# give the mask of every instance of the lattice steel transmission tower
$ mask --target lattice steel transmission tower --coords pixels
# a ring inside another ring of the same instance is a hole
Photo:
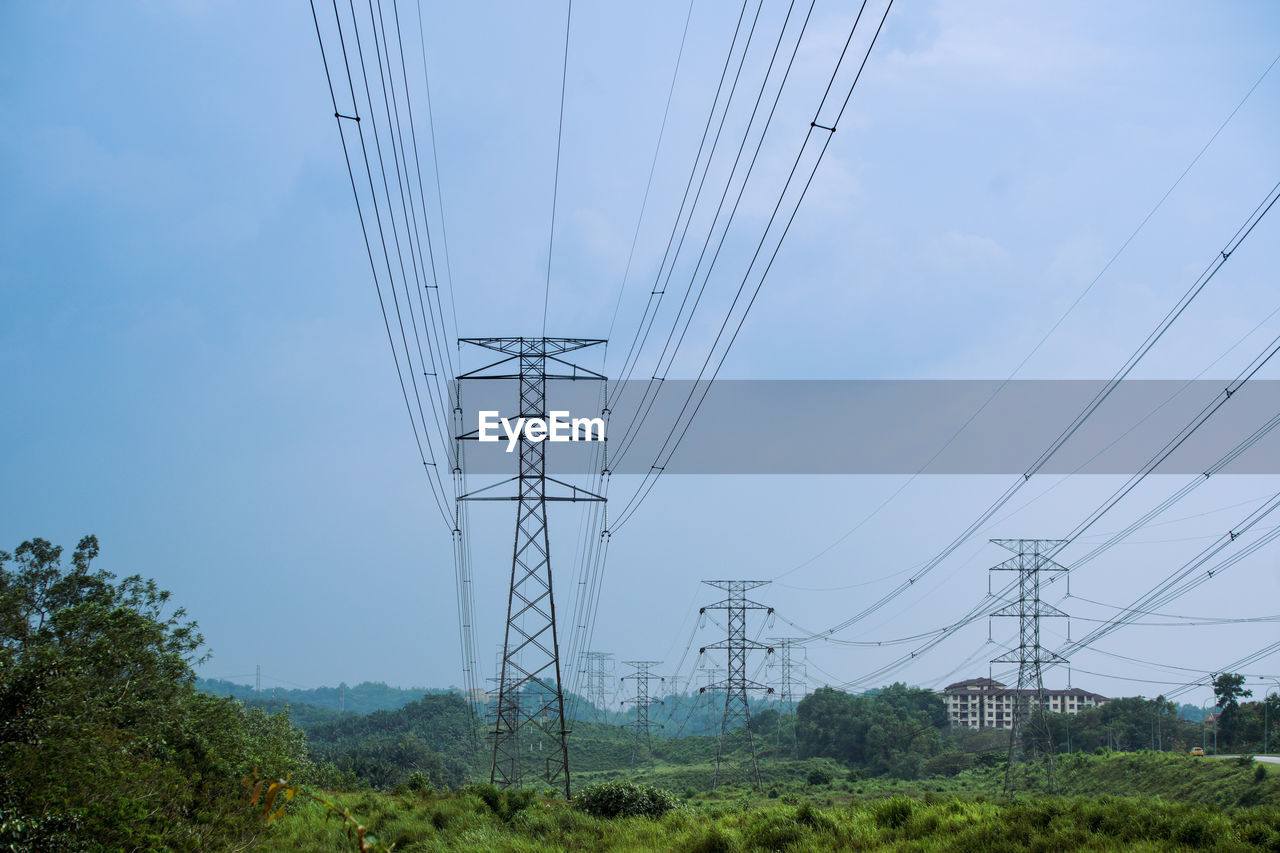
[[[592,717],[597,723],[607,718],[609,700],[614,696],[614,655],[610,653],[591,651],[583,652],[583,665],[581,669],[584,687],[581,694],[593,705]]]
[[[634,698],[623,700],[625,704],[633,704],[636,709],[636,721],[627,727],[635,728],[635,738],[632,752],[631,767],[635,767],[642,740],[652,765],[653,759],[651,741],[651,723],[649,717],[649,709],[654,704],[660,704],[660,700],[653,697],[650,690],[650,680],[657,679],[660,683],[664,679],[650,671],[650,667],[661,665],[661,661],[623,661],[624,664],[633,668],[635,672],[621,677],[621,681],[634,680],[636,687],[636,694]]]
[[[803,656],[805,650],[801,643],[803,638],[782,637],[769,639],[774,646],[775,652],[768,665],[769,670],[778,674],[775,692],[779,699],[779,718],[775,744],[775,755],[782,755],[785,749],[793,758],[798,757],[798,746],[796,728],[796,705],[799,697],[803,697],[807,681],[807,674]],[[801,656],[798,663],[794,657],[797,650]]]
[[[745,731],[750,758],[748,773],[750,782],[756,789],[761,786],[754,741],[750,728],[749,690],[759,690],[772,694],[772,687],[749,680],[746,672],[748,651],[761,650],[771,653],[773,648],[746,637],[747,614],[748,610],[764,610],[771,616],[774,608],[746,599],[746,591],[767,585],[770,581],[726,580],[702,581],[726,592],[727,598],[701,608],[700,615],[711,609],[726,611],[727,639],[704,647],[699,654],[711,649],[723,649],[727,655],[727,674],[724,681],[701,688],[702,692],[716,688],[725,690],[725,704],[722,717],[715,769],[713,776],[713,789],[719,784],[725,749],[725,735],[735,724],[740,723]]]
[[[1045,664],[1067,663],[1066,659],[1041,646],[1040,619],[1047,617],[1064,617],[1068,614],[1041,600],[1041,574],[1068,571],[1049,557],[1066,542],[1061,540],[1018,539],[992,539],[993,543],[1012,551],[1015,555],[989,570],[1018,572],[1018,600],[992,613],[991,617],[1013,617],[1019,620],[1018,646],[993,659],[992,664],[1017,664],[1018,670],[1017,683],[1011,694],[1010,744],[1005,783],[1006,795],[1016,788],[1018,766],[1034,755],[1040,757],[1048,791],[1053,792],[1056,788],[1052,740],[1048,717],[1048,705],[1042,670]]]
[[[605,498],[546,475],[546,442],[530,440],[522,429],[518,439],[516,476],[460,496],[458,500],[482,501],[501,500],[517,502],[515,532],[502,660],[498,677],[498,701],[494,718],[491,782],[500,787],[521,787],[540,764],[547,784],[562,786],[567,799],[570,794],[567,740],[553,588],[553,577],[546,504],[558,501],[601,501]],[[457,378],[461,380],[514,380],[519,384],[518,417],[547,419],[547,380],[605,380],[602,375],[566,361],[563,355],[605,342],[599,339],[510,337],[506,338],[465,338],[458,341],[498,353],[501,359]],[[478,439],[478,429],[456,436],[460,440]],[[494,491],[505,485],[514,485],[514,495]],[[548,374],[548,361],[558,372]]]
[[[715,732],[719,720],[716,711],[715,694],[715,685],[723,680],[726,670],[722,667],[713,665],[708,667],[703,666],[698,669],[704,682],[698,691],[698,700],[705,696],[707,700],[705,709],[706,713],[704,722],[706,733]]]

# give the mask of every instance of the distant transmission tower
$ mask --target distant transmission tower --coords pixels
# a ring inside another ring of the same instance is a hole
[[[623,661],[624,664],[633,668],[634,672],[621,678],[621,681],[634,680],[636,687],[636,695],[633,699],[623,700],[627,704],[633,704],[636,709],[636,720],[633,725],[635,732],[631,763],[634,769],[642,743],[652,765],[653,759],[651,740],[651,731],[652,725],[649,718],[649,708],[660,701],[651,695],[650,681],[656,679],[660,682],[664,679],[649,671],[650,667],[660,665],[661,661]],[[663,728],[659,723],[658,728]]]
[[[778,673],[775,692],[779,698],[779,717],[774,754],[781,756],[785,752],[793,758],[798,758],[798,746],[796,728],[796,703],[804,694],[807,674],[803,658],[805,648],[799,645],[801,638],[783,637],[769,640],[774,644],[775,654],[767,667]],[[800,656],[798,663],[795,656],[796,651]]]
[[[530,441],[521,429],[518,440],[518,469],[515,477],[459,496],[459,500],[507,500],[517,502],[516,524],[502,659],[498,679],[498,700],[494,719],[491,782],[500,787],[522,787],[533,772],[535,762],[545,765],[543,775],[548,784],[562,786],[567,799],[570,794],[568,754],[547,519],[548,501],[604,501],[603,497],[547,477],[545,467],[546,441]],[[464,338],[459,341],[501,354],[500,360],[457,377],[462,380],[516,380],[519,387],[519,417],[547,418],[546,387],[548,380],[605,380],[601,375],[563,360],[565,354],[605,342],[597,339],[512,337],[508,338]],[[514,482],[514,495],[500,495],[496,487]],[[547,373],[549,360],[559,369],[569,368],[571,372]],[[463,440],[478,438],[476,430],[457,436]],[[548,494],[548,482],[560,488],[561,494]]]
[[[1045,572],[1066,572],[1065,568],[1048,557],[1064,544],[1064,540],[1012,539],[992,539],[1015,555],[990,570],[1018,572],[1018,600],[991,614],[992,617],[1016,617],[1019,621],[1019,641],[1017,647],[992,660],[993,664],[1018,664],[1017,684],[1011,694],[1010,743],[1004,793],[1012,793],[1015,788],[1018,765],[1029,758],[1038,757],[1042,759],[1047,788],[1051,793],[1056,790],[1052,740],[1047,714],[1048,706],[1042,671],[1044,664],[1066,663],[1066,659],[1041,646],[1040,621],[1043,617],[1067,617],[1065,613],[1040,599],[1041,574]]]
[[[727,675],[724,681],[701,689],[705,691],[718,688],[725,690],[725,704],[722,717],[715,769],[713,776],[713,790],[720,782],[722,762],[725,758],[725,735],[735,725],[740,723],[746,735],[750,758],[749,773],[750,782],[757,790],[761,785],[753,735],[750,730],[750,713],[748,701],[748,690],[762,690],[771,694],[773,689],[749,680],[746,673],[748,650],[763,650],[770,654],[773,648],[746,638],[747,610],[763,610],[772,615],[773,608],[747,599],[745,594],[749,590],[767,585],[770,581],[717,580],[703,582],[728,593],[725,599],[702,608],[700,614],[710,610],[725,610],[727,618],[727,639],[704,647],[699,652],[711,649],[724,649],[727,654]]]
[[[583,654],[583,665],[581,671],[584,677],[583,695],[592,705],[592,717],[597,723],[607,719],[607,707],[613,695],[614,667],[613,668],[614,657],[612,653],[588,651]]]
[[[698,692],[698,698],[706,697],[706,716],[704,724],[705,732],[710,733],[716,731],[720,716],[717,712],[717,706],[714,700],[715,685],[722,680],[726,672],[724,667],[712,666],[700,668],[704,683]]]

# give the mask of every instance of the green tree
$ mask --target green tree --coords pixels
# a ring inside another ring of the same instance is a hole
[[[24,542],[11,554],[0,551],[0,808],[5,812],[0,847],[17,850],[76,849],[77,839],[92,839],[96,849],[185,850],[216,849],[253,834],[255,823],[244,803],[240,776],[259,764],[267,773],[305,775],[309,768],[303,738],[283,718],[247,712],[236,702],[195,692],[192,672],[203,638],[181,608],[170,609],[169,593],[136,575],[119,580],[109,572],[91,570],[100,548],[95,537],[83,538],[64,569],[61,548],[39,538]]]
[[[1225,745],[1234,745],[1239,727],[1239,699],[1252,696],[1252,690],[1244,688],[1245,676],[1237,673],[1222,673],[1213,677],[1212,685],[1218,706],[1221,710],[1218,723],[1220,736]]]

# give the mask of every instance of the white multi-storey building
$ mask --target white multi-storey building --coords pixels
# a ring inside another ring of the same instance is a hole
[[[989,678],[975,678],[948,685],[941,694],[947,705],[949,722],[953,726],[963,726],[975,729],[989,728],[1002,729],[1011,725],[1015,701],[1020,697],[1036,702],[1036,690],[1015,690]],[[1045,690],[1048,711],[1055,713],[1077,714],[1085,708],[1099,706],[1108,701],[1106,697],[1077,688],[1061,690]]]

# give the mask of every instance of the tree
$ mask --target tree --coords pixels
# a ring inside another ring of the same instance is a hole
[[[1221,710],[1218,723],[1220,735],[1226,744],[1234,744],[1239,721],[1239,699],[1252,696],[1252,690],[1244,689],[1245,676],[1237,673],[1222,673],[1213,677],[1212,683],[1218,706]]]
[[[248,712],[237,702],[195,692],[192,669],[203,640],[182,609],[170,610],[169,593],[137,575],[118,580],[112,573],[90,569],[100,550],[95,536],[82,539],[64,570],[61,549],[40,538],[24,542],[11,554],[0,550],[0,809],[4,814],[0,848],[17,850],[78,849],[78,839],[92,839],[96,849],[223,850],[254,832],[252,813],[244,806],[240,778],[258,764],[270,775],[305,775],[309,768],[303,737],[283,718]]]
[[[821,688],[803,699],[797,707],[798,722],[797,735],[802,757],[827,757],[863,767],[872,774],[891,774],[905,778],[914,778],[919,774],[922,761],[941,749],[942,735],[936,727],[931,708],[918,697],[912,689],[896,685],[874,695],[855,696],[830,688]]]

